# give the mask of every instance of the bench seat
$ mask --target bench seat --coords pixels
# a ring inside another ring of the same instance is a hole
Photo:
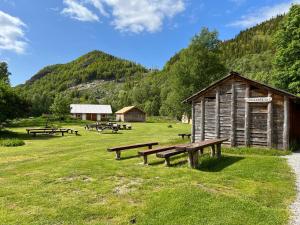
[[[116,159],[120,161],[121,151],[133,149],[144,147],[148,147],[148,149],[152,149],[152,146],[157,145],[158,145],[158,142],[151,142],[147,143],[143,143],[131,145],[123,146],[108,148],[107,151],[112,152],[116,152]]]
[[[148,163],[148,155],[150,155],[162,152],[169,150],[175,149],[175,146],[170,146],[166,147],[161,147],[153,149],[143,150],[139,151],[139,155],[142,156],[143,156],[144,160],[144,164],[147,165]]]
[[[168,166],[170,166],[170,157],[181,154],[186,152],[185,148],[176,148],[175,146],[175,149],[164,151],[156,154],[157,157],[160,158],[164,158],[165,160],[165,164]]]

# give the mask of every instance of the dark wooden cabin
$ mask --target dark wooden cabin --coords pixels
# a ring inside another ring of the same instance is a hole
[[[260,146],[281,149],[289,149],[291,144],[300,141],[300,98],[292,94],[255,81],[242,76],[235,72],[231,72],[229,75],[185,100],[185,102],[192,103],[192,136],[194,142],[217,138],[229,138],[228,144],[232,146]]]

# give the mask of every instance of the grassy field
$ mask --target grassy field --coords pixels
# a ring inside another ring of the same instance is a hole
[[[190,131],[190,125],[172,124],[174,128],[168,128],[168,123],[145,123],[143,124],[133,124],[133,131],[122,131],[118,134],[100,134],[90,131],[85,131],[81,125],[66,125],[80,130],[81,136],[70,135],[63,137],[42,137],[32,138],[26,135],[24,127],[12,128],[20,138],[25,140],[26,145],[18,147],[0,147],[0,224],[134,224],[156,225],[163,224],[193,225],[204,224],[239,224],[248,225],[259,224],[263,225],[272,224],[287,224],[289,215],[288,207],[295,195],[294,184],[294,178],[285,160],[275,155],[280,155],[277,151],[264,151],[244,149],[228,149],[221,160],[213,160],[206,156],[201,159],[201,165],[198,170],[189,169],[186,163],[186,157],[178,157],[172,161],[174,166],[169,168],[165,167],[162,160],[150,157],[150,166],[141,165],[143,159],[136,157],[136,150],[122,154],[123,160],[118,161],[114,160],[114,154],[106,151],[106,147],[149,141],[158,141],[164,145],[181,142],[176,134]]]

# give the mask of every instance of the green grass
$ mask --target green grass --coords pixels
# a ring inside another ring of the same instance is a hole
[[[114,154],[106,151],[107,147],[151,141],[158,141],[163,145],[182,142],[181,138],[177,137],[177,133],[185,133],[190,131],[190,125],[172,124],[174,128],[169,128],[167,123],[139,123],[133,124],[133,131],[122,131],[115,135],[108,132],[104,134],[84,130],[82,126],[66,124],[78,130],[81,136],[70,135],[50,137],[44,136],[33,138],[26,135],[24,127],[20,128],[12,128],[27,144],[16,148],[0,147],[0,224],[130,224],[130,221],[140,224],[150,225],[171,224],[185,225],[206,224],[235,224],[248,225],[259,224],[263,225],[272,224],[287,224],[289,215],[288,208],[295,196],[294,177],[285,160],[272,153],[257,154],[256,151],[236,149],[227,150],[221,160],[210,159],[207,155],[200,159],[201,164],[197,170],[188,169],[185,156],[177,157],[172,161],[173,166],[169,168],[165,167],[162,160],[153,156],[149,158],[150,166],[141,165],[143,159],[136,157],[136,150],[129,151],[122,154],[123,160],[118,161],[114,160]]]

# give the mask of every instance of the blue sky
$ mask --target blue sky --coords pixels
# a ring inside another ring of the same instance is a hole
[[[286,13],[292,3],[299,3],[300,0],[214,0],[41,0],[0,0],[0,60],[8,62],[11,73],[11,84],[16,85],[25,82],[40,69],[49,64],[66,63],[92,50],[101,50],[116,56],[134,61],[150,68],[161,68],[169,58],[181,49],[187,46],[190,40],[203,26],[218,30],[222,40],[233,38],[239,31],[282,13]]]

